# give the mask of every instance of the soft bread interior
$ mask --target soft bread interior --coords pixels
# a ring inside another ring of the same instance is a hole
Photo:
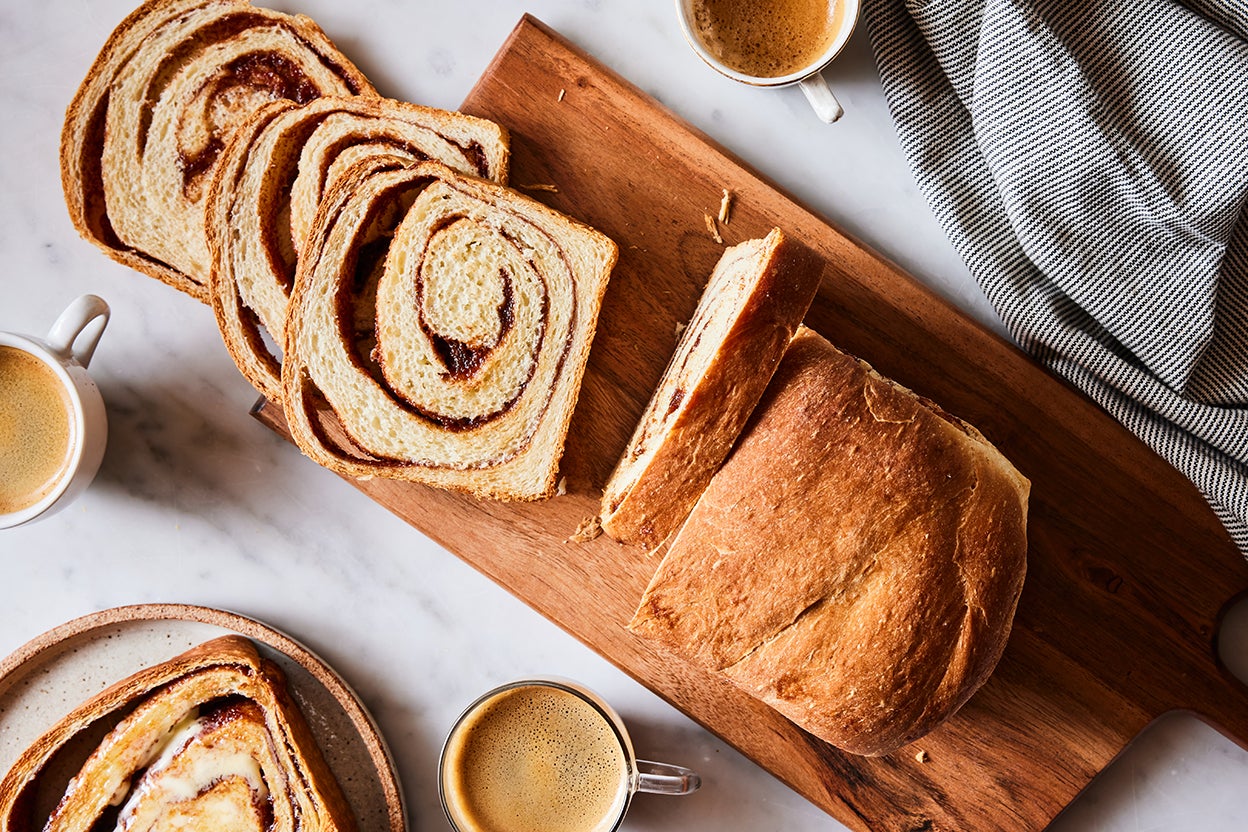
[[[288,301],[297,266],[297,254],[312,225],[324,194],[346,170],[364,160],[384,158],[399,166],[435,158],[462,172],[504,180],[510,163],[507,132],[490,121],[383,98],[324,96],[304,105],[282,102],[266,106],[243,125],[223,154],[209,202],[207,230],[213,261],[211,284],[214,307],[226,346],[246,377],[269,399],[280,400],[280,365],[275,345],[283,342]],[[376,220],[391,232],[401,215],[397,210]]]
[[[370,354],[381,372],[372,372],[342,333],[340,296],[355,278],[343,264],[354,262],[354,242],[370,215],[367,208],[386,187],[378,177],[361,176],[353,193],[344,178],[336,217],[310,238],[308,259],[300,268],[286,360],[298,362],[283,373],[287,396],[305,396],[305,384],[322,394],[355,447],[335,450],[317,429],[306,403],[292,408],[295,438],[317,460],[357,476],[381,473],[492,496],[529,499],[550,495],[615,248],[605,237],[525,197],[483,180],[460,176],[433,162],[393,175],[393,182],[426,180],[390,241],[375,301],[375,344]]]
[[[186,13],[150,28],[137,48],[106,69],[116,73],[107,91],[108,103],[100,166],[105,204],[111,228],[123,245],[142,252],[184,274],[200,286],[207,284],[211,262],[205,234],[206,201],[216,160],[234,131],[262,106],[280,97],[305,101],[323,94],[347,95],[367,89],[367,83],[345,59],[326,60],[336,52],[312,21],[238,3],[205,2],[186,5]],[[153,88],[160,94],[153,107],[151,99]]]
[[[690,405],[689,392],[696,388],[743,309],[743,299],[755,281],[767,257],[777,243],[777,231],[765,238],[745,241],[727,250],[715,266],[688,325],[682,333],[675,352],[641,418],[629,445],[607,484],[603,504],[607,515],[619,508],[657,453],[668,429]]]
[[[234,635],[217,638],[120,681],[78,706],[22,753],[0,784],[0,828],[19,830],[41,826],[48,832],[78,832],[91,829],[122,828],[129,830],[208,829],[284,832],[299,830],[355,830],[354,818],[276,666],[261,658],[249,640]],[[92,743],[75,761],[69,781],[60,780],[63,793],[46,817],[37,813],[47,779],[69,761],[63,753],[76,748],[84,738]],[[101,723],[110,727],[102,737],[95,730]]]

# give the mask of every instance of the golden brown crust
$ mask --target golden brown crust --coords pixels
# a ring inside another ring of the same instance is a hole
[[[616,541],[653,547],[677,530],[727,455],[762,394],[819,287],[824,266],[816,253],[775,229],[764,240],[750,241],[727,250],[716,268],[749,270],[735,286],[719,285],[714,275],[706,293],[740,292],[733,299],[704,296],[626,450],[605,488],[601,509],[603,530]],[[726,319],[728,330],[713,335],[706,330],[717,325],[710,317]],[[748,259],[748,265],[737,265],[732,258]]]
[[[214,639],[120,681],[83,703],[36,740],[18,759],[0,784],[0,830],[21,830],[44,822],[30,817],[26,797],[58,751],[99,722],[121,719],[72,781],[50,824],[50,828],[89,828],[99,807],[112,801],[115,781],[129,783],[149,749],[131,749],[124,744],[127,732],[144,737],[145,720],[153,725],[178,722],[188,711],[211,702],[236,701],[256,710],[263,718],[262,730],[268,732],[267,753],[290,770],[267,772],[276,789],[278,779],[287,779],[287,795],[300,806],[275,812],[279,819],[296,811],[302,814],[300,829],[355,830],[354,818],[300,711],[287,691],[281,669],[258,654],[254,645],[245,637],[230,635]]]
[[[695,507],[650,584],[630,628],[722,674],[820,738],[853,753],[883,755],[925,734],[957,710],[990,675],[1004,649],[1025,573],[1027,480],[974,429],[940,411],[804,328],[794,339],[742,439]]]

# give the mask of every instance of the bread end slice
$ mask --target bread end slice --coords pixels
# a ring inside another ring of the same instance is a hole
[[[677,529],[727,455],[761,396],[820,285],[825,266],[817,254],[775,228],[765,238],[746,241],[726,250],[714,269],[707,286],[667,368],[630,441],[604,489],[601,512],[603,530],[616,541],[653,548]]]

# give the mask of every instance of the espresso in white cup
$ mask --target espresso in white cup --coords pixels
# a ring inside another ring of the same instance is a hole
[[[851,36],[859,14],[860,0],[676,0],[677,11],[686,38],[692,48],[708,65],[733,80],[759,87],[777,87],[798,83],[820,119],[830,123],[839,119],[844,112],[820,72],[841,52]]]
[[[9,332],[0,332],[0,529],[17,526],[48,516],[68,504],[92,482],[102,459],[107,437],[107,419],[101,395],[86,369],[109,317],[108,304],[92,294],[77,298],[58,318],[44,340]]]

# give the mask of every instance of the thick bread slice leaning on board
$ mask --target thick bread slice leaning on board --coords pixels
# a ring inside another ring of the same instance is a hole
[[[308,457],[341,474],[354,477],[386,476],[499,499],[536,500],[556,493],[558,467],[609,276],[618,254],[614,243],[598,232],[516,192],[430,161],[407,168],[407,162],[376,157],[356,163],[326,194],[301,256],[287,320],[282,376],[284,412],[293,437]],[[396,229],[384,222],[397,205],[405,212]]]
[[[341,54],[311,19],[255,7],[244,0],[150,0],[126,18],[113,32],[93,64],[68,109],[61,139],[62,182],[70,215],[80,234],[118,261],[161,280],[206,302],[210,260],[204,226],[209,183],[221,152],[239,126],[263,105],[282,98],[304,103],[324,95],[376,94],[367,79]]]
[[[819,288],[824,266],[816,254],[775,228],[765,238],[745,241],[726,250],[715,266],[698,305],[626,449],[605,487],[600,514],[603,531],[618,541],[655,547],[676,531],[728,453],[758,401]]]
[[[356,822],[302,715],[287,691],[281,670],[258,654],[253,644],[242,636],[223,636],[121,680],[73,710],[27,749],[0,783],[0,831],[15,832],[42,827],[46,832],[76,832],[105,827],[141,831],[158,829],[241,830],[248,832],[353,832]],[[118,720],[80,766],[48,818],[32,817],[32,792],[76,739],[89,734],[96,722]]]
[[[282,100],[265,106],[238,129],[219,162],[208,201],[207,232],[212,261],[210,288],[212,303],[225,344],[244,376],[271,401],[281,401],[280,363],[263,336],[262,326],[277,345],[283,342],[287,302],[294,281],[297,257],[323,195],[342,171],[364,157],[385,154],[414,162],[433,159],[458,171],[506,184],[509,164],[509,142],[506,130],[487,120],[388,99],[358,96],[321,98],[304,105]]]
[[[853,754],[882,755],[918,738],[954,713],[988,678],[1005,648],[1026,571],[1026,520],[1029,483],[977,430],[837,349],[805,327],[794,338],[748,427],[669,547],[629,628],[718,673],[822,739]]]

